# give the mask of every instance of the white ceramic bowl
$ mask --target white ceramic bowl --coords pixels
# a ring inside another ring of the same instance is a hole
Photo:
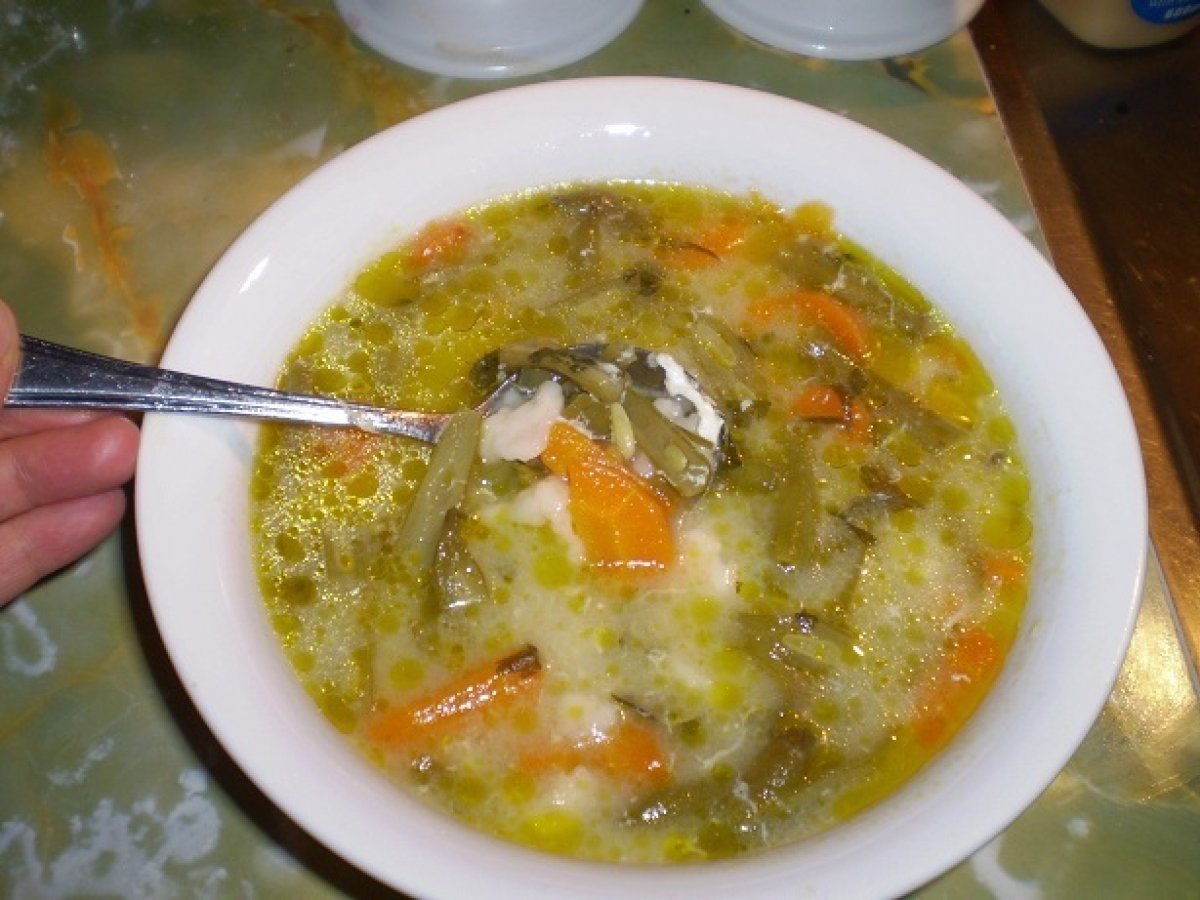
[[[317,839],[384,882],[422,897],[580,898],[613,895],[665,898],[872,897],[900,894],[939,874],[997,834],[1050,783],[1088,730],[1111,689],[1129,639],[1139,598],[1147,535],[1144,486],[1138,446],[1118,377],[1082,310],[1042,257],[1011,225],[966,187],[923,158],[847,120],[789,100],[738,88],[675,80],[615,78],[552,83],[487,95],[423,115],[361,143],[307,178],[252,225],[211,272],[185,313],[162,361],[172,368],[269,385],[306,326],[368,261],[431,218],[524,188],[582,179],[666,179],[763,193],[783,205],[817,198],[833,204],[840,229],[912,279],[945,312],[989,367],[1016,422],[1035,488],[1036,556],[1027,618],[995,689],[953,744],[900,792],[851,821],[794,847],[751,858],[692,866],[645,868],[582,863],[522,849],[473,831],[412,800],[390,784],[327,724],[295,679],[269,625],[256,586],[248,532],[248,474],[256,428],[229,420],[147,417],[135,501],[141,556],[155,616],[179,674],[210,728],[258,786]]]
[[[631,23],[640,10],[644,0],[335,0],[336,8],[355,35],[377,51],[404,64],[436,74],[467,78],[507,78],[532,74],[564,66],[584,58],[611,42]]]
[[[983,5],[983,0],[701,0],[707,8],[732,28],[773,47],[810,56],[849,60],[875,59],[919,51],[945,39],[968,23]]]

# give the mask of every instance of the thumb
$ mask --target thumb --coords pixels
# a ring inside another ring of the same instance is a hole
[[[18,327],[15,317],[9,308],[4,302],[0,300],[0,405],[2,405],[15,375],[20,351]]]

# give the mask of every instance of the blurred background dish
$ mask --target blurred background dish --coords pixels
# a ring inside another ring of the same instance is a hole
[[[983,0],[703,0],[705,6],[729,26],[750,37],[776,48],[811,56],[850,60],[874,59],[914,52],[940,42],[968,23],[983,4]]]
[[[338,11],[355,35],[375,50],[403,64],[435,74],[468,78],[501,78],[528,75],[564,66],[588,56],[614,39],[635,19],[643,0],[335,0]]]

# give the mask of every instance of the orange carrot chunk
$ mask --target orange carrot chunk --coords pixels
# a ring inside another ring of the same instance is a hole
[[[791,405],[791,412],[795,415],[808,419],[829,420],[841,420],[846,417],[846,408],[845,399],[837,388],[827,384],[815,383],[807,386],[795,397]]]
[[[609,738],[597,744],[597,764],[602,770],[623,781],[639,783],[646,786],[660,786],[670,778],[669,762],[657,732],[648,724],[632,720],[625,720]]]
[[[985,692],[997,673],[1003,654],[999,641],[993,634],[981,628],[971,628],[955,640],[943,665],[924,687],[920,695],[920,711],[915,726],[916,739],[927,747],[936,748],[944,745],[980,702]]]
[[[520,755],[519,767],[529,774],[540,774],[552,770],[569,771],[578,767],[588,768],[607,775],[620,782],[645,788],[662,786],[670,777],[669,760],[656,731],[650,724],[626,718],[610,732],[586,741],[565,745],[555,745],[530,749]]]
[[[870,407],[860,398],[854,397],[846,405],[846,429],[848,437],[852,440],[859,443],[869,443],[871,439],[873,419]]]
[[[559,421],[552,426],[547,446],[541,457],[548,469],[568,479],[568,509],[574,530],[583,544],[588,562],[598,567],[632,574],[667,570],[675,561],[675,544],[668,504],[654,488],[602,445],[567,423]]]
[[[409,246],[409,262],[414,269],[421,270],[453,262],[462,256],[471,233],[466,224],[460,221],[433,221],[419,232],[413,239]]]
[[[536,693],[540,689],[542,669],[536,648],[530,645],[500,660],[490,660],[468,669],[430,693],[400,705],[383,710],[367,726],[367,739],[391,749],[406,749],[456,733],[481,716],[505,711]]]
[[[730,217],[719,219],[700,230],[692,239],[682,239],[666,242],[657,249],[656,254],[661,262],[671,267],[689,270],[701,270],[716,264],[733,253],[744,240],[750,222],[743,218]]]
[[[829,385],[817,383],[806,386],[801,392],[792,399],[790,410],[792,414],[808,420],[840,422],[848,439],[856,443],[869,443],[872,435],[872,412],[867,403],[858,397],[845,398],[838,389]]]
[[[696,242],[720,256],[726,256],[735,250],[744,240],[750,225],[749,219],[737,217],[727,217],[721,219],[703,231]]]
[[[864,359],[871,353],[872,341],[869,326],[860,312],[842,301],[826,293],[815,291],[793,291],[785,294],[769,296],[751,303],[746,309],[752,325],[758,328],[766,328],[792,320],[818,325],[828,332],[835,345],[844,352],[856,359]]]
[[[1021,584],[1026,580],[1028,573],[1028,564],[1017,554],[997,552],[984,553],[980,560],[980,566],[981,578],[985,584],[1001,587]]]

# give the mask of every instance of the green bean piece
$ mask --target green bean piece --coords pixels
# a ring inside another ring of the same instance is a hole
[[[556,380],[555,374],[545,369],[533,368],[524,368],[517,371],[511,386],[519,395],[532,396],[541,385],[547,381]]]
[[[778,566],[770,580],[771,588],[777,591],[796,608],[822,613],[832,612],[843,606],[850,598],[861,576],[869,543],[838,516],[824,516],[818,529],[818,552],[810,565],[801,567]]]
[[[491,392],[515,372],[516,376],[513,387],[531,395],[542,382],[558,377],[554,372],[546,368],[536,368],[528,365],[528,360],[531,355],[545,348],[545,344],[534,341],[521,341],[502,347],[483,356],[474,363],[469,376],[473,387],[482,392]]]
[[[584,189],[557,196],[552,200],[552,206],[571,221],[566,258],[570,266],[577,271],[595,271],[599,265],[606,233],[620,239],[633,239],[646,230],[649,223],[644,213],[637,205],[618,195],[608,191]]]
[[[502,347],[478,361],[473,368],[472,380],[478,387],[486,387],[497,383],[513,370],[532,368],[546,370],[565,378],[603,403],[607,404],[619,401],[625,390],[625,376],[619,368],[602,362],[585,348],[567,348],[530,341],[522,341]]]
[[[758,403],[762,393],[756,386],[754,376],[756,361],[753,352],[743,339],[716,318],[702,313],[694,320],[684,357],[685,368],[694,367],[696,376],[709,394],[728,410],[744,411]]]
[[[594,437],[608,439],[610,435],[612,424],[611,408],[590,394],[579,392],[564,405],[563,418],[579,423]]]
[[[806,236],[788,244],[775,257],[775,264],[802,288],[809,290],[818,290],[824,288],[837,277],[839,266],[839,258],[827,250],[823,243]]]
[[[546,346],[544,342],[533,340],[524,340],[502,346],[486,354],[474,363],[470,372],[471,383],[477,390],[488,391],[495,388],[515,371],[523,375],[522,367],[526,366],[529,356]]]
[[[778,564],[790,567],[807,567],[813,563],[817,552],[817,529],[819,510],[819,500],[814,471],[814,464],[810,448],[797,431],[793,428],[794,444],[783,463],[782,475],[776,498],[776,511],[771,536],[771,554]]]
[[[898,508],[890,495],[879,493],[873,493],[858,498],[852,502],[839,514],[842,520],[867,544],[874,544],[877,540],[880,523],[891,509]]]
[[[430,456],[428,467],[409,510],[399,534],[399,543],[412,557],[422,573],[427,572],[433,562],[447,513],[460,504],[465,494],[472,465],[476,457],[483,416],[473,409],[454,414]]]
[[[619,306],[628,294],[621,277],[617,276],[587,285],[560,298],[551,301],[546,307],[548,314],[559,316],[565,321],[578,322],[586,319],[603,320],[608,317],[620,315]]]
[[[472,485],[486,496],[493,498],[507,498],[532,485],[540,478],[537,471],[528,464],[512,460],[495,460],[477,465],[473,472]]]
[[[930,449],[941,449],[967,433],[961,425],[930,410],[907,392],[874,375],[868,375],[863,392],[875,409],[877,418],[887,421],[896,426],[904,428],[924,446]]]
[[[434,577],[431,586],[433,599],[438,613],[453,612],[486,603],[491,597],[486,577],[473,557],[461,532],[468,517],[457,508],[453,508],[446,514],[444,527],[437,545],[433,566]]]
[[[335,652],[334,665],[326,671],[337,673],[320,683],[316,696],[318,705],[340,731],[347,733],[352,731],[362,715],[373,704],[375,689],[374,679],[375,661],[375,623],[380,602],[377,591],[367,588],[361,593],[359,605],[353,609],[342,607],[329,611],[323,618],[335,618],[339,620],[338,627],[349,626],[347,640],[339,644]]]
[[[625,390],[625,376],[619,369],[603,364],[581,351],[547,347],[537,351],[529,357],[528,365],[547,369],[567,378],[601,402],[607,404],[619,401]]]
[[[557,311],[572,307],[585,308],[592,312],[600,312],[632,292],[636,296],[645,298],[656,295],[662,286],[663,274],[660,268],[647,264],[639,264],[628,269],[615,276],[603,279],[587,284],[548,304],[548,309]],[[602,297],[608,302],[600,303]]]
[[[909,393],[852,360],[832,347],[822,347],[820,353],[808,357],[831,381],[841,384],[850,395],[862,396],[870,405],[876,419],[893,427],[906,429],[925,449],[942,449],[967,433],[963,426],[929,409]]]
[[[891,326],[910,338],[921,339],[929,337],[937,328],[937,322],[914,289],[906,284],[887,285],[872,272],[870,266],[851,259],[845,259],[837,276],[835,295],[866,314],[873,320]]]
[[[592,220],[606,225],[616,234],[624,238],[632,239],[645,232],[650,226],[650,221],[644,209],[635,201],[608,190],[584,188],[556,195],[551,202],[557,210],[576,220]]]
[[[593,269],[597,267],[601,251],[601,233],[600,222],[593,216],[589,215],[580,219],[571,229],[568,234],[568,247],[566,257],[573,269]]]
[[[747,769],[744,777],[749,795],[762,806],[761,812],[787,816],[793,801],[819,763],[819,757],[823,742],[817,730],[797,713],[786,711],[776,720],[765,744]]]
[[[694,818],[713,823],[735,823],[755,818],[771,820],[791,815],[790,806],[822,761],[823,741],[818,731],[797,713],[787,710],[779,713],[764,743],[745,769],[742,778],[729,784],[704,780],[664,788],[639,799],[626,813],[627,823],[653,826],[676,821],[682,818]],[[723,840],[713,848],[720,855],[725,855],[718,847],[728,848],[727,841]],[[745,797],[754,802],[747,805]]]
[[[853,644],[850,635],[816,615],[803,612],[782,616],[777,616],[758,613],[746,613],[739,617],[746,644],[753,651],[779,665],[795,675],[817,674],[827,670],[832,660],[837,658]]]
[[[877,538],[876,532],[882,519],[894,511],[913,508],[921,505],[912,497],[903,491],[892,477],[880,466],[863,466],[860,471],[861,478],[869,492],[851,502],[839,514],[855,533],[868,543],[874,543]]]
[[[663,788],[639,799],[627,812],[625,818],[631,824],[653,825],[686,817],[703,817],[722,818],[726,809],[731,805],[728,785],[717,785],[705,780]]]
[[[669,421],[655,406],[650,398],[638,392],[629,391],[622,402],[637,444],[673,488],[685,497],[694,497],[704,491],[712,477],[715,467],[715,450],[695,434]]]
[[[778,480],[778,475],[774,467],[761,460],[753,459],[744,459],[739,464],[727,466],[724,477],[726,481],[736,489],[761,493],[771,492],[776,487]]]

